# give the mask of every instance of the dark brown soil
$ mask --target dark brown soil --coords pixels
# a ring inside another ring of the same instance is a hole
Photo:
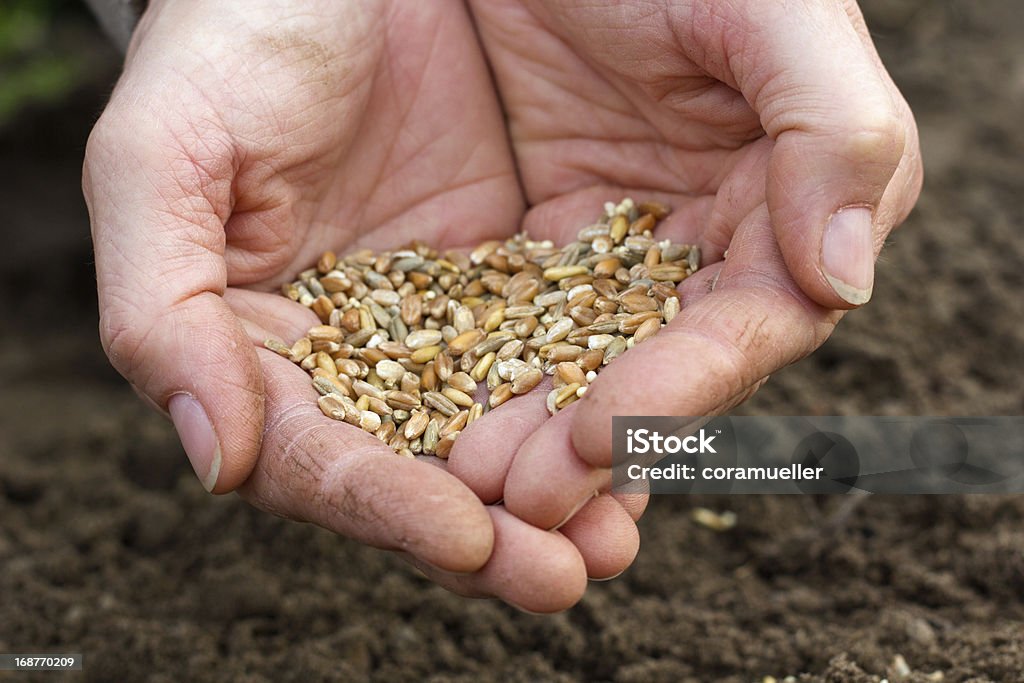
[[[85,134],[103,99],[96,92],[59,109],[35,111],[0,133],[3,334],[0,348],[0,651],[83,651],[88,664],[73,680],[104,681],[539,681],[759,681],[767,675],[833,683],[896,680],[892,659],[901,654],[914,672],[906,681],[992,681],[1024,681],[1024,497],[915,497],[870,499],[832,536],[822,522],[842,499],[743,497],[708,499],[660,497],[642,521],[643,547],[635,566],[615,581],[592,585],[580,606],[554,617],[528,616],[495,602],[462,600],[432,586],[395,558],[323,532],[258,513],[233,497],[210,498],[195,483],[169,425],[145,408],[107,365],[98,344],[90,247],[77,176]],[[778,374],[744,410],[763,414],[1019,414],[1024,408],[1024,202],[1024,139],[1019,122],[1024,103],[1024,25],[1015,2],[869,2],[869,18],[884,58],[919,116],[928,176],[920,206],[883,256],[874,303],[846,320],[832,340],[810,359]],[[736,511],[740,523],[728,533],[715,533],[693,524],[688,513],[695,504]],[[40,674],[31,680],[63,680],[63,674]]]

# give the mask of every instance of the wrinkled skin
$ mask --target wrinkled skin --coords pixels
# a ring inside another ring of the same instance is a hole
[[[576,603],[590,578],[610,578],[627,568],[639,547],[635,525],[647,498],[608,494],[611,414],[712,414],[743,401],[773,372],[822,344],[843,313],[871,291],[838,288],[822,269],[822,235],[829,217],[843,207],[867,207],[872,225],[843,243],[868,270],[889,231],[906,216],[917,196],[921,173],[913,118],[876,57],[857,7],[792,6],[785,15],[771,3],[644,2],[631,5],[503,0],[472,2],[222,2],[153,1],[134,37],[121,79],[88,144],[84,181],[96,248],[102,343],[116,368],[160,411],[181,396],[208,418],[176,423],[191,458],[203,443],[219,446],[220,466],[208,482],[217,493],[235,490],[261,508],[401,553],[434,580],[463,595],[495,596],[529,611],[555,611]],[[321,416],[304,371],[260,347],[267,336],[292,340],[318,321],[274,291],[328,249],[394,248],[414,238],[443,247],[465,246],[520,230],[563,244],[604,202],[625,196],[660,199],[675,208],[658,235],[701,245],[706,267],[680,287],[685,309],[663,332],[606,369],[583,401],[548,420],[541,392],[509,402],[466,429],[447,463],[389,457],[385,446],[368,434]]]

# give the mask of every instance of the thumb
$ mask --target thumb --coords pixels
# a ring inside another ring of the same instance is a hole
[[[259,452],[263,423],[263,387],[257,356],[242,327],[222,298],[226,285],[224,214],[230,205],[231,156],[225,153],[223,165],[211,160],[211,139],[204,139],[207,155],[200,164],[160,129],[160,125],[140,117],[117,116],[109,110],[96,125],[87,146],[83,186],[91,217],[96,261],[102,343],[113,365],[138,391],[171,416],[193,468],[206,489],[219,494],[235,489],[249,476]]]
[[[807,296],[830,308],[848,308],[865,303],[872,294],[875,258],[892,224],[877,209],[904,155],[907,136],[902,100],[891,84],[867,37],[860,34],[842,3],[750,3],[724,22],[721,32],[735,83],[756,112],[765,131],[775,142],[768,166],[767,199],[773,229],[788,268]]]

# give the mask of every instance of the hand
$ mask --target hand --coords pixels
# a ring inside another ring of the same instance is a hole
[[[611,198],[661,199],[675,208],[658,235],[701,246],[705,268],[680,286],[684,309],[662,332],[607,368],[581,401],[547,422],[542,408],[520,400],[494,415],[507,439],[486,451],[484,426],[470,426],[451,453],[451,469],[486,501],[503,499],[508,511],[543,529],[563,523],[610,482],[611,415],[716,415],[745,400],[774,372],[822,345],[846,309],[865,303],[872,291],[874,261],[888,233],[906,217],[917,197],[923,175],[913,117],[878,58],[855,3],[692,2],[587,3],[534,0],[479,0],[470,3],[509,118],[510,134],[527,201],[526,230],[564,242],[593,217],[593,207]]]
[[[401,551],[436,580],[461,593],[495,595],[529,610],[548,611],[573,604],[585,588],[587,560],[606,546],[529,526],[497,506],[485,508],[468,488],[438,466],[393,456],[379,440],[320,414],[307,375],[289,362],[260,348],[265,337],[293,340],[318,321],[309,313],[275,292],[327,248],[342,253],[358,247],[396,248],[414,238],[444,246],[469,245],[517,230],[524,205],[497,100],[465,7],[460,3],[304,2],[300,13],[290,2],[153,1],[133,39],[122,79],[88,143],[83,184],[93,223],[103,344],[114,366],[158,409],[169,411],[199,478],[215,493],[238,489],[253,504],[281,515],[312,522],[373,545]]]

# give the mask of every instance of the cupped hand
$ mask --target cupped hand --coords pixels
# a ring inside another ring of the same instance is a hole
[[[460,2],[198,2],[152,1],[129,49],[123,76],[88,143],[83,184],[93,224],[103,344],[113,364],[150,403],[171,415],[195,471],[208,489],[220,493],[238,489],[250,502],[280,515],[315,523],[373,545],[401,551],[433,578],[460,593],[495,595],[529,610],[548,611],[575,603],[585,586],[586,538],[578,548],[566,535],[536,529],[496,506],[485,507],[460,480],[427,462],[398,458],[372,436],[321,415],[306,374],[260,346],[266,337],[293,340],[318,321],[310,313],[275,292],[327,249],[342,253],[358,247],[393,248],[415,239],[449,248],[515,233],[525,209],[499,105],[466,8]]]
[[[889,232],[907,216],[919,193],[922,175],[916,130],[910,111],[882,66],[856,3],[800,3],[659,1],[634,3],[533,0],[482,0],[470,2],[509,120],[510,136],[529,209],[524,226],[533,234],[564,241],[593,218],[593,207],[610,198],[660,199],[675,208],[655,236],[700,245],[704,268],[680,286],[683,311],[657,335],[608,366],[581,401],[547,421],[540,396],[495,412],[507,437],[498,448],[488,448],[484,425],[471,426],[454,445],[450,468],[486,501],[503,499],[507,510],[540,528],[571,528],[610,481],[612,415],[714,415],[744,401],[774,372],[822,345],[846,310],[865,303],[872,293],[874,262]]]
[[[470,21],[461,3],[365,3],[247,4],[243,12],[212,3],[153,3],[136,35],[121,83],[89,143],[85,183],[94,225],[104,344],[115,366],[155,405],[170,412],[200,478],[214,491],[240,490],[259,506],[408,554],[429,576],[462,594],[495,594],[530,610],[558,609],[578,599],[584,577],[611,577],[632,561],[644,498],[594,494],[607,486],[611,414],[716,413],[748,396],[769,373],[819,346],[841,314],[870,295],[873,261],[887,232],[909,212],[921,181],[916,136],[909,113],[878,61],[856,9],[798,8],[788,17],[762,3],[652,3],[631,7],[502,1],[471,4],[505,109],[514,157]],[[396,246],[414,237],[447,247],[513,233],[528,202],[525,226],[534,235],[564,242],[604,201],[626,195],[664,200],[676,209],[660,235],[701,245],[706,268],[681,288],[686,308],[666,330],[604,372],[585,400],[547,422],[540,397],[518,398],[476,422],[457,442],[449,467],[492,507],[485,509],[454,477],[425,463],[384,457],[373,438],[319,416],[306,377],[284,360],[253,347],[267,336],[293,339],[315,321],[270,291],[326,250]]]

